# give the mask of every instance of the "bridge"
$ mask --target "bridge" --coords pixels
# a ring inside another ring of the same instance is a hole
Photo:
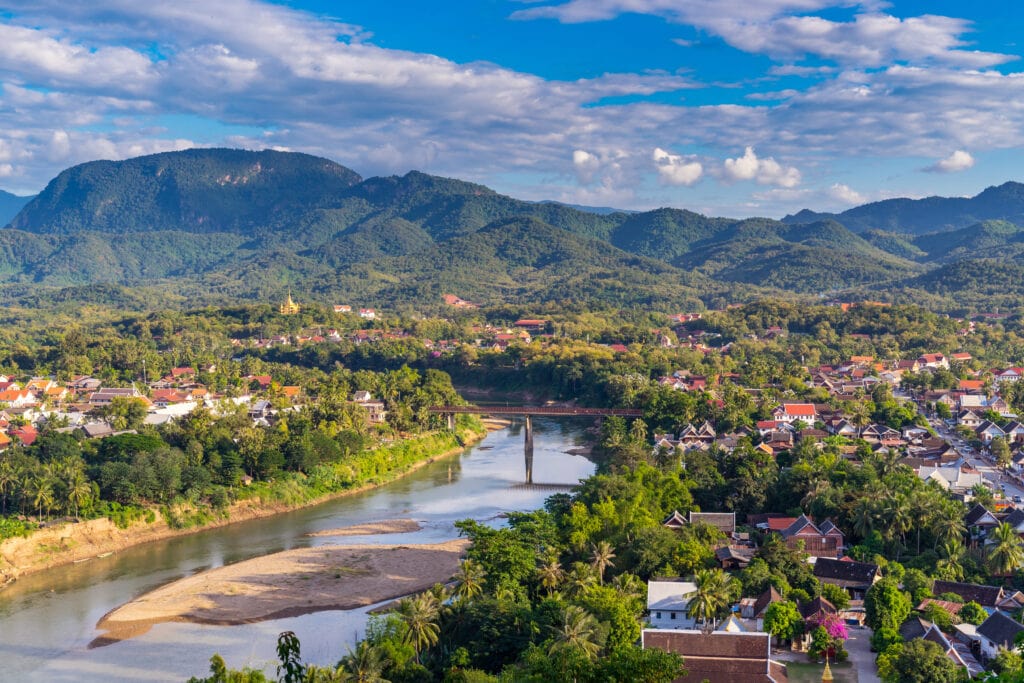
[[[448,429],[455,431],[455,415],[460,414],[469,414],[499,416],[524,416],[524,450],[526,473],[526,485],[533,485],[532,473],[533,461],[533,440],[532,417],[538,416],[607,417],[611,416],[624,417],[642,417],[644,411],[636,409],[586,408],[565,406],[437,406],[428,408],[428,412],[446,416]]]

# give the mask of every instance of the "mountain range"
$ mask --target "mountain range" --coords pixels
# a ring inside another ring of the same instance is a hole
[[[88,162],[63,171],[34,199],[0,193],[0,218],[10,215],[8,227],[0,231],[0,297],[42,304],[53,300],[121,296],[137,302],[157,297],[161,305],[244,300],[274,300],[289,288],[300,299],[379,306],[439,306],[444,292],[484,304],[556,302],[581,305],[634,305],[666,309],[722,303],[769,294],[897,297],[949,310],[1014,305],[1024,286],[1016,274],[1024,271],[1024,185],[1010,182],[970,198],[893,199],[861,206],[836,215],[806,210],[780,220],[715,218],[680,209],[629,212],[517,200],[477,184],[415,172],[399,177],[366,178],[332,161],[295,152],[195,149],[116,161]]]

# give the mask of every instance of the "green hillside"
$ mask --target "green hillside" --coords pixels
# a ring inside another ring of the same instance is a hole
[[[985,292],[999,292],[1024,254],[1021,224],[1007,218],[963,221],[978,215],[1024,216],[1024,187],[1011,182],[970,199],[889,200],[833,216],[806,211],[784,220],[715,218],[672,207],[637,213],[581,210],[561,203],[520,201],[474,183],[419,173],[366,179],[331,161],[297,153],[204,149],[147,156],[118,162],[91,162],[63,171],[0,232],[0,300],[64,302],[78,295],[86,302],[105,296],[134,302],[123,287],[157,301],[188,303],[273,300],[290,288],[308,301],[358,301],[367,305],[438,307],[443,293],[486,303],[560,302],[673,309],[742,300],[767,294],[903,296],[951,309],[962,292],[981,302]]]
[[[28,197],[18,196],[0,189],[0,226],[7,225],[33,197]]]

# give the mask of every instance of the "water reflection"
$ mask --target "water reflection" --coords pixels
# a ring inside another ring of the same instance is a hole
[[[301,637],[303,660],[325,665],[337,661],[364,631],[368,609],[324,612],[287,619],[229,627],[174,623],[157,625],[141,637],[90,651],[86,645],[99,634],[94,625],[103,615],[128,600],[174,580],[210,568],[282,550],[339,542],[338,538],[305,536],[311,532],[385,519],[412,517],[424,528],[414,533],[344,538],[347,543],[433,543],[457,537],[453,523],[460,519],[496,520],[501,511],[536,509],[552,491],[519,486],[524,479],[523,436],[520,428],[495,432],[461,457],[438,461],[390,485],[311,508],[132,548],[118,554],[26,577],[0,592],[0,628],[5,635],[0,646],[5,681],[178,681],[207,672],[209,656],[219,651],[233,667],[271,665],[277,633],[291,629]],[[534,482],[542,483],[571,483],[592,473],[593,465],[584,458],[567,454],[589,424],[577,419],[535,420]]]

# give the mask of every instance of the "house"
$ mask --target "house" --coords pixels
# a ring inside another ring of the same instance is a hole
[[[806,623],[819,623],[824,620],[827,616],[837,614],[838,610],[830,601],[823,597],[819,596],[806,603],[802,603],[798,606],[798,610]]]
[[[877,564],[819,557],[815,563],[814,568],[814,575],[822,583],[826,583],[838,586],[848,591],[854,600],[863,599],[865,593],[874,583],[881,579],[881,572]]]
[[[1024,626],[1002,612],[996,611],[989,616],[982,624],[977,627],[977,633],[979,637],[981,654],[986,659],[992,659],[997,655],[1000,649],[1012,649],[1015,645],[1015,641],[1018,635],[1024,631]]]
[[[1012,421],[1006,425],[1003,429],[1006,438],[1009,443],[1014,444],[1024,443],[1024,424],[1018,421]]]
[[[716,558],[722,569],[730,570],[743,569],[747,567],[753,558],[757,548],[746,546],[732,544],[718,548],[715,552]]]
[[[88,439],[103,438],[115,434],[113,429],[107,422],[96,422],[94,423],[89,423],[82,426],[82,429]]]
[[[923,354],[916,360],[920,368],[941,369],[949,369],[949,363],[947,358],[941,353],[933,353],[929,354]]]
[[[97,391],[90,394],[88,401],[91,407],[100,407],[110,405],[114,398],[138,398],[142,395],[132,386],[131,388],[102,388]]]
[[[842,554],[843,540],[843,534],[829,519],[820,527],[805,515],[801,515],[784,528],[778,531],[785,541],[787,546],[794,549],[801,548],[812,557],[838,558]],[[773,527],[771,522],[776,520],[769,520],[769,528]]]
[[[258,400],[251,404],[248,411],[249,417],[255,420],[266,420],[274,414],[273,406],[269,400]]]
[[[0,403],[4,403],[11,407],[21,407],[29,404],[35,402],[35,397],[28,389],[14,390],[9,389],[0,392]]]
[[[369,424],[381,424],[386,421],[387,411],[383,401],[377,401],[372,399],[372,395],[366,391],[357,391],[353,396],[353,402],[362,407],[367,413],[367,420]]]
[[[676,530],[680,529],[687,525],[688,522],[686,517],[677,510],[675,510],[662,522],[662,526]]]
[[[334,312],[339,314],[343,313],[347,314],[352,312],[352,308],[351,305],[339,305],[335,304],[333,307]]]
[[[686,681],[713,683],[788,683],[784,664],[772,660],[771,635],[766,633],[739,633],[723,631],[715,631],[707,635],[697,630],[676,630],[644,629],[641,635],[641,647],[645,649],[654,648],[678,654],[684,658],[687,671]]]
[[[998,525],[999,521],[992,512],[988,511],[982,504],[975,504],[964,517],[964,524],[971,538],[976,540],[985,537],[989,531]]]
[[[971,677],[975,676],[983,672],[983,669],[967,648],[956,648],[956,644],[950,641],[935,624],[918,616],[911,616],[899,627],[899,632],[904,641],[908,642],[915,639],[923,639],[935,643],[954,664],[960,670],[967,669]]]
[[[697,427],[689,423],[680,433],[678,441],[685,446],[696,446],[713,443],[717,435],[714,429],[708,421]]]
[[[513,326],[532,332],[544,332],[547,325],[547,321],[543,319],[520,319],[515,322]]]
[[[32,424],[26,424],[15,428],[10,429],[8,433],[10,437],[18,439],[24,446],[31,446],[38,437],[38,432]]]
[[[946,467],[936,466],[921,466],[918,471],[918,477],[925,481],[935,481],[940,487],[953,492],[964,493],[970,491],[975,486],[984,482],[980,472],[967,468],[951,466]]]
[[[689,524],[702,523],[707,524],[716,528],[728,537],[730,537],[735,533],[736,527],[736,523],[735,512],[724,513],[706,512],[691,512],[689,514]]]
[[[988,420],[985,420],[975,428],[975,432],[980,440],[986,444],[991,443],[993,439],[1000,438],[1005,438],[1006,434],[998,425]]]
[[[936,580],[933,584],[932,591],[934,595],[941,595],[945,593],[952,593],[958,595],[966,602],[974,601],[991,613],[997,611],[1015,612],[1024,604],[1024,594],[1018,591],[997,586],[964,583],[940,580]]]
[[[376,314],[375,309],[360,309],[359,316],[364,319],[372,320],[376,318]]]
[[[963,426],[973,429],[981,425],[985,420],[972,410],[961,410],[957,416],[957,424]]]
[[[740,602],[740,614],[742,618],[756,620],[756,627],[758,631],[763,630],[763,620],[768,607],[773,603],[786,601],[781,594],[771,585],[769,588],[756,598],[746,598]]]
[[[809,426],[814,424],[818,418],[817,412],[814,404],[806,403],[786,403],[774,409],[772,414],[775,420],[786,422],[790,424],[798,420],[803,422]]]
[[[691,629],[696,627],[696,621],[687,614],[690,601],[698,589],[695,583],[687,581],[664,581],[648,580],[648,598],[647,602],[648,620],[653,628],[664,629]]]

